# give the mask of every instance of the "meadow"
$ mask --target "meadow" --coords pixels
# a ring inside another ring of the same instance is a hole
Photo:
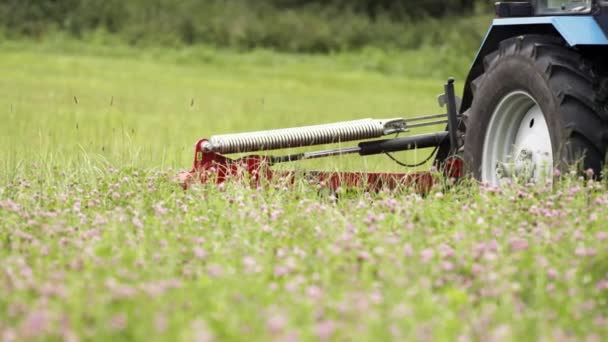
[[[279,184],[259,189],[232,183],[221,186],[201,185],[184,192],[172,181],[177,171],[191,167],[193,144],[198,138],[220,133],[276,128],[370,117],[412,116],[442,112],[435,100],[451,70],[462,80],[465,58],[429,50],[389,53],[374,49],[330,55],[283,54],[260,50],[237,52],[201,46],[171,50],[164,48],[134,48],[52,40],[43,42],[3,41],[0,67],[0,334],[3,340],[217,340],[543,340],[604,340],[608,335],[608,227],[608,194],[605,184],[577,174],[565,175],[558,183],[497,189],[469,182],[453,188],[439,184],[425,197],[405,189],[395,193],[354,193],[339,198],[318,195],[317,187],[301,182],[287,188]],[[292,165],[302,169],[401,170],[384,156],[364,158],[348,157]],[[422,159],[428,150],[396,154],[408,162]]]

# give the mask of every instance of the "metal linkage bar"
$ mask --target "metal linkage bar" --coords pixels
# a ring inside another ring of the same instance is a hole
[[[435,119],[447,117],[447,114],[433,114],[435,115],[430,115],[414,117],[410,118],[406,118],[403,120],[407,123],[419,121],[423,121],[433,119]],[[412,127],[410,126],[408,125],[408,127]]]
[[[458,139],[457,135],[458,125],[458,111],[457,104],[454,87],[454,78],[450,78],[445,86],[445,92],[447,105],[448,117],[448,127],[450,143],[450,149],[451,153],[455,153],[458,148]]]
[[[363,142],[358,145],[362,150],[358,153],[362,156],[409,150],[433,147],[440,145],[449,133],[444,131],[442,132],[432,133],[400,138],[382,140],[366,142]]]
[[[448,120],[434,120],[436,121],[432,121],[420,123],[410,125],[406,126],[410,129],[415,128],[417,128],[429,126],[433,126],[443,124],[447,124],[448,122]]]
[[[320,158],[332,156],[352,154],[357,153],[362,156],[381,154],[384,153],[426,148],[438,146],[446,139],[449,133],[444,131],[444,132],[425,134],[408,137],[372,141],[359,143],[358,146],[346,148],[311,152],[307,152],[275,157],[269,157],[270,164],[273,164]]]
[[[283,156],[273,156],[269,157],[270,165],[274,164],[290,162],[303,160],[323,158],[326,157],[344,155],[358,153],[360,152],[360,148],[356,145],[355,147],[336,149],[318,151],[310,152],[299,153]]]

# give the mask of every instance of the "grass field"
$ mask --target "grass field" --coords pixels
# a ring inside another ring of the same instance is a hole
[[[161,167],[185,167],[190,163],[193,143],[200,137],[220,133],[283,127],[371,117],[409,116],[440,112],[435,96],[442,92],[442,80],[409,79],[400,75],[409,74],[410,70],[399,71],[400,61],[386,62],[390,76],[374,70],[382,61],[375,63],[372,56],[339,56],[335,62],[332,58],[309,56],[283,56],[262,51],[244,55],[201,49],[170,53],[152,50],[142,52],[128,49],[91,48],[85,45],[66,45],[64,49],[28,44],[7,44],[2,59],[2,94],[1,103],[4,123],[0,129],[2,146],[9,146],[7,162],[13,165],[25,151],[35,150],[39,159],[52,159],[64,167],[66,157],[71,160],[84,153],[100,157],[111,163]],[[422,56],[413,56],[420,65]],[[406,55],[396,56],[407,60]]]
[[[244,54],[200,48],[175,51],[137,50],[68,43],[3,42],[0,65],[0,334],[4,340],[45,339],[86,340],[90,339],[215,340],[546,340],[604,340],[608,335],[608,230],[604,221],[608,214],[607,185],[571,176],[555,185],[493,189],[471,184],[449,189],[438,187],[425,197],[407,192],[353,195],[337,200],[318,196],[316,188],[299,183],[292,188],[272,187],[263,191],[230,183],[224,187],[202,186],[183,192],[170,180],[177,170],[190,168],[192,145],[198,138],[212,134],[364,118],[419,115],[439,112],[434,95],[441,93],[445,66],[437,67],[425,79],[425,60],[432,64],[438,60],[427,51],[385,56],[376,51],[330,56],[298,56],[259,51]],[[302,168],[397,170],[385,157],[343,158],[298,165]],[[425,151],[398,154],[410,162],[427,155]]]

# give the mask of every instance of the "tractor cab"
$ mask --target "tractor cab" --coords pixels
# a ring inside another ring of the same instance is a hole
[[[599,1],[593,0],[533,0],[531,1],[505,2],[498,2],[496,5],[496,14],[498,18],[521,17],[545,16],[566,15],[577,15],[592,14],[594,9],[599,7]]]
[[[593,2],[592,0],[572,0],[568,1],[560,0],[537,0],[532,2],[535,10],[535,14],[540,15],[561,15],[568,14],[566,15],[579,14],[590,14],[592,10]]]

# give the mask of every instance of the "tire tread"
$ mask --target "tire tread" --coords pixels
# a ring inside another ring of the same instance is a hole
[[[608,148],[608,73],[567,45],[560,37],[541,35],[526,35],[511,38],[501,42],[498,49],[484,57],[483,64],[485,72],[471,82],[471,88],[474,98],[485,85],[488,73],[499,66],[505,59],[520,58],[532,64],[545,80],[550,90],[558,101],[558,120],[563,123],[566,151],[561,154],[560,163],[576,162],[572,158],[576,155],[584,155],[583,168],[592,168],[598,175],[603,166],[606,152]],[[466,132],[472,121],[477,119],[474,115],[481,115],[470,109],[465,113],[464,128]],[[468,164],[475,164],[471,151],[467,151],[465,138],[465,158]],[[474,175],[479,176],[478,170],[472,170]]]

